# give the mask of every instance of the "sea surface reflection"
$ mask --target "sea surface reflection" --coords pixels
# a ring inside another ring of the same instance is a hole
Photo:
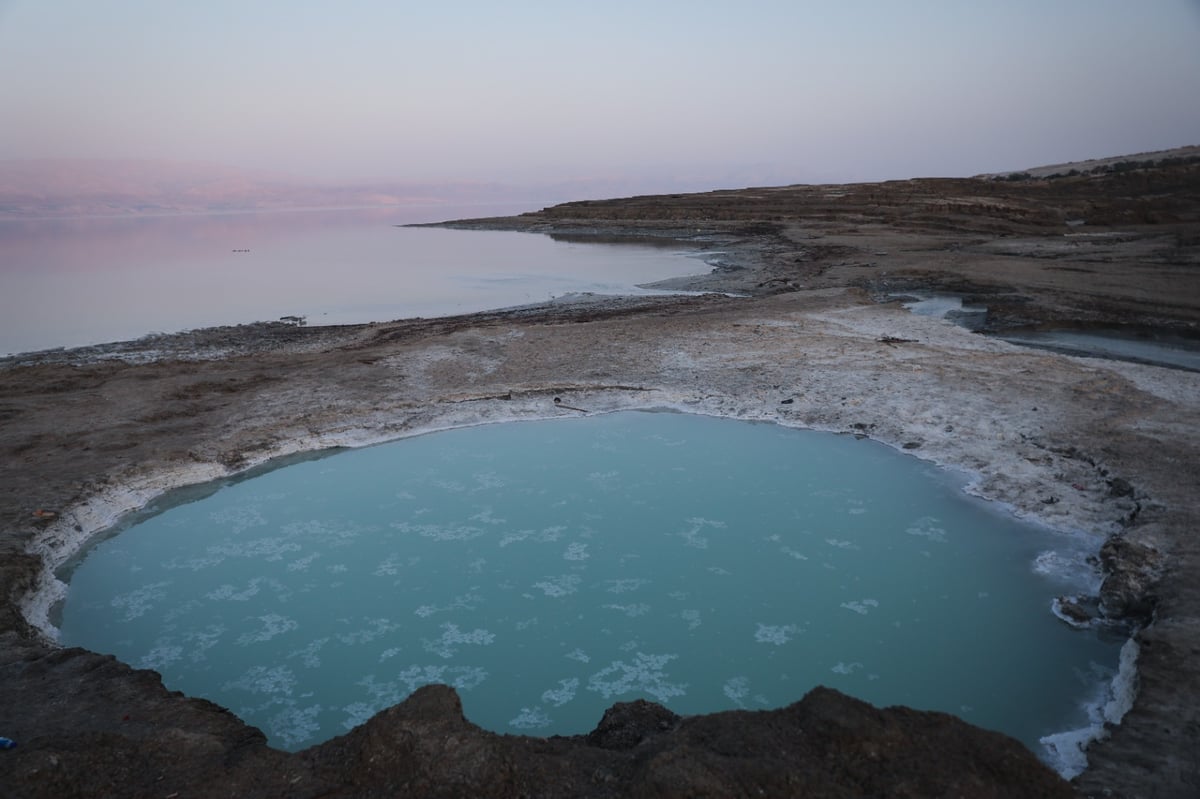
[[[396,227],[405,224],[517,213],[528,208],[494,205],[483,207],[409,206],[399,208],[0,221],[0,355],[133,339],[149,333],[304,316],[310,324],[342,324],[461,313],[524,304],[572,292],[637,293],[636,284],[705,271],[704,265],[669,249],[623,245],[588,245],[520,233]]]

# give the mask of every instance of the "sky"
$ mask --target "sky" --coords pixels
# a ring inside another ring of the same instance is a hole
[[[980,173],[1200,144],[1200,0],[743,0],[459,1],[455,2],[260,0],[0,0],[0,159],[71,158],[138,158],[209,162],[324,181],[390,180],[538,182],[640,176],[650,183],[669,176],[707,176],[715,183],[834,182]]]

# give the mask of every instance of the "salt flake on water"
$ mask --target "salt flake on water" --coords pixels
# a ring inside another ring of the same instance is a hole
[[[766,625],[758,622],[755,638],[756,642],[777,645],[782,645],[788,643],[794,635],[802,632],[801,628],[794,624],[782,625]]]
[[[560,679],[558,689],[549,689],[542,694],[542,701],[553,704],[558,707],[568,703],[574,699],[580,682],[578,678]]]
[[[576,593],[581,579],[578,575],[563,575],[555,577],[550,577],[533,584],[533,587],[541,589],[546,597],[558,598]]]
[[[522,707],[518,716],[509,722],[510,726],[520,729],[534,729],[548,726],[552,723],[550,718],[539,708],[526,708]]]
[[[668,676],[664,670],[665,665],[679,656],[674,654],[650,655],[638,652],[635,656],[633,662],[615,661],[589,678],[588,690],[599,692],[607,699],[634,692],[647,694],[664,703],[672,697],[686,694],[687,684],[673,684],[667,681]]]
[[[447,659],[453,657],[457,652],[457,646],[466,644],[475,645],[488,645],[494,642],[495,634],[483,629],[476,629],[469,632],[460,631],[457,625],[450,623],[446,623],[442,625],[443,632],[441,638],[436,640],[423,639],[423,645],[426,651]]]
[[[862,599],[864,600],[851,601],[842,603],[840,607],[853,611],[861,615],[866,615],[871,608],[878,608],[879,602],[873,599]]]

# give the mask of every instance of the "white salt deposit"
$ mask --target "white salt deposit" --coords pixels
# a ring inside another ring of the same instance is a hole
[[[679,658],[674,654],[645,654],[638,651],[630,663],[623,660],[614,661],[607,667],[589,677],[587,688],[600,694],[607,700],[633,692],[647,695],[664,704],[674,697],[684,696],[688,684],[671,682],[665,668],[668,663]]]
[[[732,701],[738,708],[744,708],[745,704],[744,700],[748,696],[749,690],[749,679],[744,676],[732,677],[724,683],[723,690],[724,695]]]
[[[1087,746],[1107,735],[1106,724],[1119,724],[1132,705],[1137,693],[1136,663],[1140,649],[1135,639],[1129,638],[1121,648],[1118,668],[1110,683],[1103,685],[1084,706],[1089,722],[1086,726],[1045,736],[1040,739],[1051,765],[1066,779],[1071,779],[1081,773],[1087,767]]]
[[[878,600],[869,599],[857,600],[841,603],[840,607],[850,610],[861,615],[866,615],[874,608],[879,606]]]
[[[555,689],[550,689],[542,693],[542,700],[558,708],[574,699],[580,683],[579,679],[573,677],[559,680],[559,687]]]
[[[758,622],[754,637],[756,642],[780,646],[787,643],[797,634],[803,632],[800,626],[792,624],[780,625],[769,625]]]
[[[527,708],[529,707],[522,707],[518,716],[510,721],[509,725],[520,730],[534,730],[549,726],[552,722],[551,718],[539,707]]]

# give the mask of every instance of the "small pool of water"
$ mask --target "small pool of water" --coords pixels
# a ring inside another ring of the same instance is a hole
[[[923,294],[921,295],[897,295],[896,299],[903,299],[903,307],[916,314],[947,319],[970,330],[980,330],[987,322],[987,307],[979,305],[964,304],[962,296],[943,294]]]
[[[1127,361],[1200,372],[1200,340],[1158,330],[1132,331],[1095,328],[1081,329],[1013,330],[986,334],[1017,345],[1038,348],[1070,355]],[[987,324],[988,308],[983,305],[964,303],[963,296],[951,294],[917,294],[890,294],[892,299],[901,301],[904,308],[916,314],[946,319],[969,330],[982,331]]]
[[[169,687],[217,701],[264,730],[273,745],[296,750],[345,732],[428,682],[458,687],[468,719],[494,731],[546,735],[588,732],[612,703],[646,697],[683,714],[786,706],[820,683],[879,704],[943,710],[1017,737],[1037,751],[1041,735],[1088,725],[1086,708],[1112,676],[1121,642],[1065,626],[1049,612],[1053,597],[1085,589],[1086,568],[1046,569],[1046,564],[1083,564],[1084,542],[1024,524],[961,491],[961,479],[869,440],[693,415],[629,412],[602,416],[462,428],[317,458],[176,497],[130,520],[74,564],[61,617],[62,642],[114,654],[135,666],[159,670]]]

